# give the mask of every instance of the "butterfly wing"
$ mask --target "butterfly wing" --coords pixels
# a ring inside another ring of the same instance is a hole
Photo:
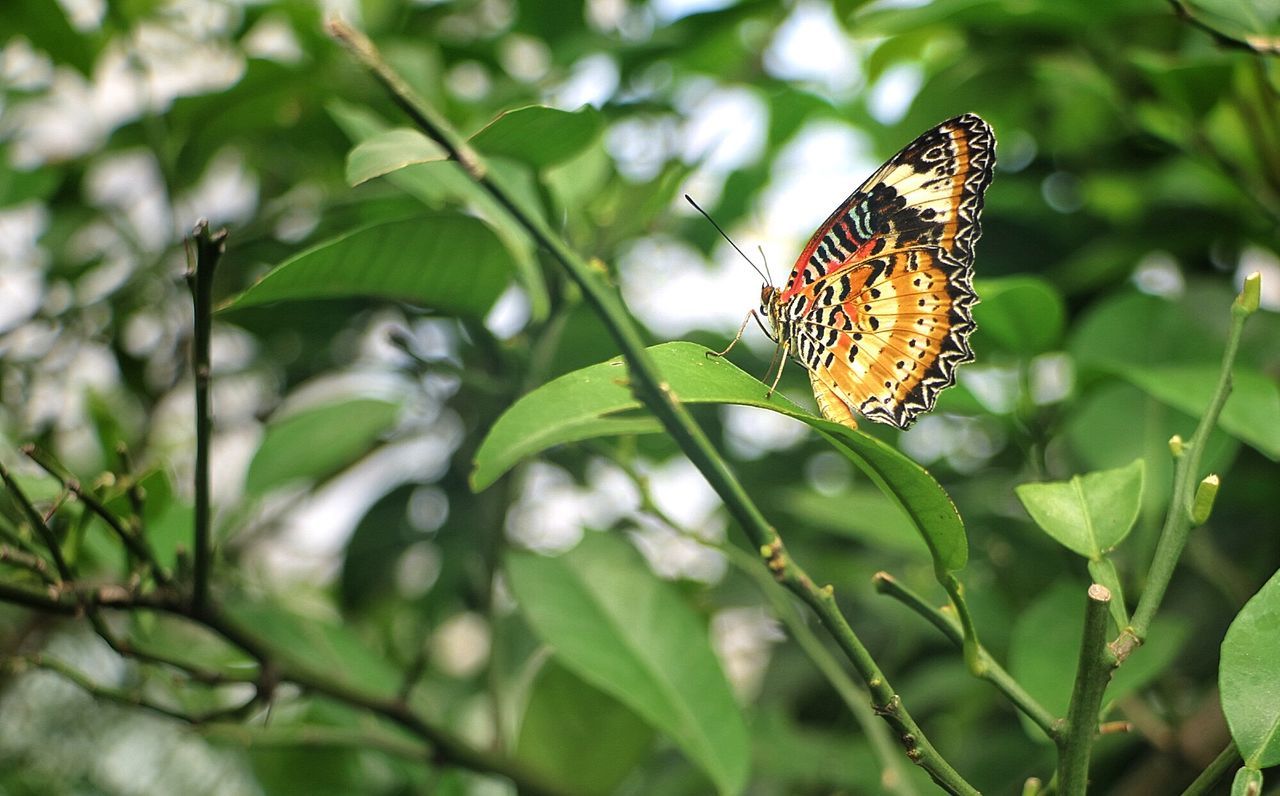
[[[976,115],[968,114],[946,121],[923,134],[887,162],[861,186],[818,229],[799,258],[779,299],[791,349],[809,370],[820,409],[827,418],[853,426],[853,409],[871,419],[906,428],[918,414],[932,408],[939,392],[954,383],[956,366],[973,358],[968,339],[974,328],[971,307],[977,301],[971,283],[974,244],[980,235],[979,216],[995,163],[994,138],[988,125]]]

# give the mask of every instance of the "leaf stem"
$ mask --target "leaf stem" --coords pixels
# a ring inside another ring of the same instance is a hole
[[[977,644],[977,654],[982,664],[980,678],[988,681],[1045,733],[1048,738],[1056,741],[1058,734],[1058,719],[1025,690],[1017,680],[995,660],[985,648]],[[939,629],[954,645],[964,649],[965,639],[961,626],[957,619],[932,606],[921,596],[900,582],[890,574],[882,571],[873,576],[873,583],[876,590],[899,601]]]
[[[1106,645],[1107,624],[1109,613],[1110,592],[1101,584],[1092,584],[1087,591],[1085,621],[1076,677],[1064,731],[1058,735],[1059,753],[1058,769],[1059,793],[1063,796],[1085,796],[1088,782],[1088,773],[1093,741],[1098,729],[1098,720],[1103,694],[1116,664],[1115,658]]]
[[[329,32],[391,93],[393,99],[427,135],[433,139],[563,267],[614,337],[626,361],[632,388],[715,490],[778,579],[813,608],[869,687],[876,709],[896,731],[910,758],[924,768],[948,792],[960,794],[978,793],[940,755],[908,713],[871,656],[841,614],[830,586],[818,588],[806,573],[787,556],[781,540],[701,429],[660,375],[644,348],[644,341],[615,293],[596,276],[591,267],[537,216],[525,212],[492,174],[488,174],[477,154],[437,111],[416,96],[383,59],[367,36],[335,18],[328,23]]]
[[[1229,742],[1226,746],[1183,792],[1182,796],[1205,796],[1213,791],[1214,787],[1231,769],[1241,758],[1234,742]]]
[[[211,233],[207,221],[202,219],[196,225],[189,240],[195,248],[194,262],[190,262],[187,278],[193,299],[194,314],[192,363],[194,380],[196,427],[196,454],[194,472],[194,560],[191,604],[198,615],[208,608],[208,587],[211,564],[211,522],[209,458],[212,420],[210,399],[211,367],[212,289],[214,272],[224,252],[227,233],[225,229]]]
[[[1218,381],[1211,400],[1190,440],[1182,445],[1182,454],[1176,461],[1172,497],[1147,576],[1147,582],[1130,622],[1111,645],[1118,663],[1122,663],[1145,639],[1151,623],[1164,596],[1193,526],[1193,509],[1198,483],[1198,473],[1210,433],[1216,426],[1223,407],[1232,389],[1232,370],[1246,319],[1258,308],[1257,296],[1260,290],[1260,276],[1256,272],[1246,279],[1244,288],[1231,306],[1231,322]]]

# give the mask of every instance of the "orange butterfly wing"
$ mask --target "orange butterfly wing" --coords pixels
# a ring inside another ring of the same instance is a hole
[[[971,284],[974,245],[980,235],[979,217],[995,163],[995,140],[989,126],[976,115],[968,114],[946,121],[923,134],[887,162],[844,202],[812,236],[779,296],[780,338],[808,369],[820,410],[829,419],[855,427],[854,413],[905,429],[919,414],[932,408],[940,391],[954,383],[956,366],[973,359],[968,339],[975,327],[970,309],[977,300]]]

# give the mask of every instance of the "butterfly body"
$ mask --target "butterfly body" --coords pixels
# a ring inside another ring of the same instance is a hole
[[[978,301],[971,284],[974,244],[980,235],[979,216],[995,163],[994,138],[988,125],[976,115],[965,114],[933,127],[888,161],[841,204],[811,238],[782,287],[764,286],[759,307],[783,353],[794,357],[808,370],[819,408],[828,419],[856,427],[855,414],[906,429],[917,415],[932,408],[939,392],[954,383],[956,366],[974,359],[968,340],[974,328],[971,307]]]

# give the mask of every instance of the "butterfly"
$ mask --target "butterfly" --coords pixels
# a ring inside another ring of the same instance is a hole
[[[964,114],[935,125],[892,157],[848,197],[812,235],[782,287],[763,286],[759,310],[770,326],[764,330],[778,344],[781,357],[775,388],[789,354],[807,368],[818,407],[825,418],[856,428],[855,414],[905,430],[919,414],[932,410],[939,392],[954,383],[956,366],[974,360],[969,338],[975,328],[971,309],[978,300],[971,283],[975,244],[980,236],[979,218],[995,164],[995,138],[989,125],[975,114]]]

